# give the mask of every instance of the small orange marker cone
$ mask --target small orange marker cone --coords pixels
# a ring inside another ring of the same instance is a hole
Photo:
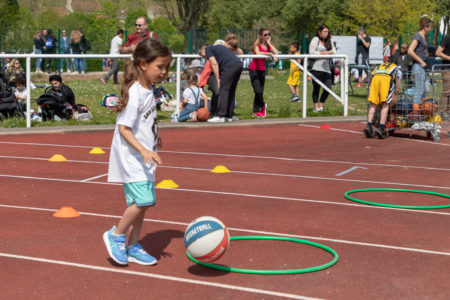
[[[63,162],[68,160],[63,156],[64,155],[59,154],[56,154],[52,156],[48,161],[53,162]]]
[[[164,180],[157,184],[156,187],[161,188],[169,189],[178,188],[179,186],[173,180],[167,179],[169,180]]]
[[[324,125],[321,125],[320,129],[331,129],[331,126],[327,124],[322,124]]]
[[[80,213],[76,211],[76,210],[69,206],[63,206],[62,208],[53,214],[54,217],[63,218],[72,218],[79,217],[80,215]]]
[[[88,153],[93,154],[105,154],[105,153],[100,147],[96,147],[94,148]]]

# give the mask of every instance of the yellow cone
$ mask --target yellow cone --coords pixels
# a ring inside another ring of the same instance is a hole
[[[94,148],[88,153],[93,154],[105,154],[105,153],[100,147],[96,147]]]
[[[56,154],[52,156],[49,160],[51,162],[63,162],[68,160],[63,156],[64,155],[59,154]]]
[[[212,168],[211,172],[216,173],[230,173],[230,170],[224,166],[223,165],[220,165],[216,166],[213,170]]]
[[[180,187],[172,180],[168,179],[169,180],[164,180],[157,184],[156,187],[160,188],[164,188],[169,189],[176,188]]]
[[[80,213],[76,211],[76,210],[69,206],[63,206],[62,208],[53,214],[54,217],[63,218],[70,218],[79,217],[80,215]]]

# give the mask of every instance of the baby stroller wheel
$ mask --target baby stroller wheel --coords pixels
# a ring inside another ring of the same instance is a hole
[[[15,118],[22,119],[20,118],[25,118],[25,114],[21,111],[16,111],[13,113],[13,117]]]

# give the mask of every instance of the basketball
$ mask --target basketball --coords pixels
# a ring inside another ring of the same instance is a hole
[[[209,109],[203,108],[199,108],[197,111],[197,121],[202,122],[206,122],[209,118],[210,114],[208,110]]]
[[[423,99],[422,99],[419,106],[421,114],[428,116],[432,116],[436,113],[438,112],[438,105],[434,99],[430,98],[425,98]]]
[[[228,230],[224,224],[219,219],[208,216],[203,216],[192,221],[188,226],[185,232],[184,239],[186,250],[192,257],[199,261],[208,263],[216,261],[222,257],[227,251],[230,241]]]

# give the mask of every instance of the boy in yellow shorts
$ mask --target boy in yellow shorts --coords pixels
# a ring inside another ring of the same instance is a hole
[[[385,131],[385,125],[389,109],[389,103],[392,101],[394,93],[394,86],[396,95],[399,89],[399,83],[400,79],[398,74],[399,70],[397,66],[394,64],[386,62],[377,67],[372,73],[373,76],[371,81],[368,100],[370,103],[368,114],[368,122],[366,128],[364,128],[364,132],[367,138],[374,138],[376,134],[381,140],[387,137]],[[381,110],[379,128],[372,129],[372,123],[375,112],[378,105],[381,105]]]
[[[301,73],[299,68],[291,61],[290,66],[290,75],[286,83],[289,87],[291,94],[292,92],[291,102],[300,102],[299,93],[300,75]],[[299,44],[296,42],[294,42],[290,44],[289,49],[289,54],[292,54],[299,55]],[[301,59],[296,59],[297,63],[301,63]]]

